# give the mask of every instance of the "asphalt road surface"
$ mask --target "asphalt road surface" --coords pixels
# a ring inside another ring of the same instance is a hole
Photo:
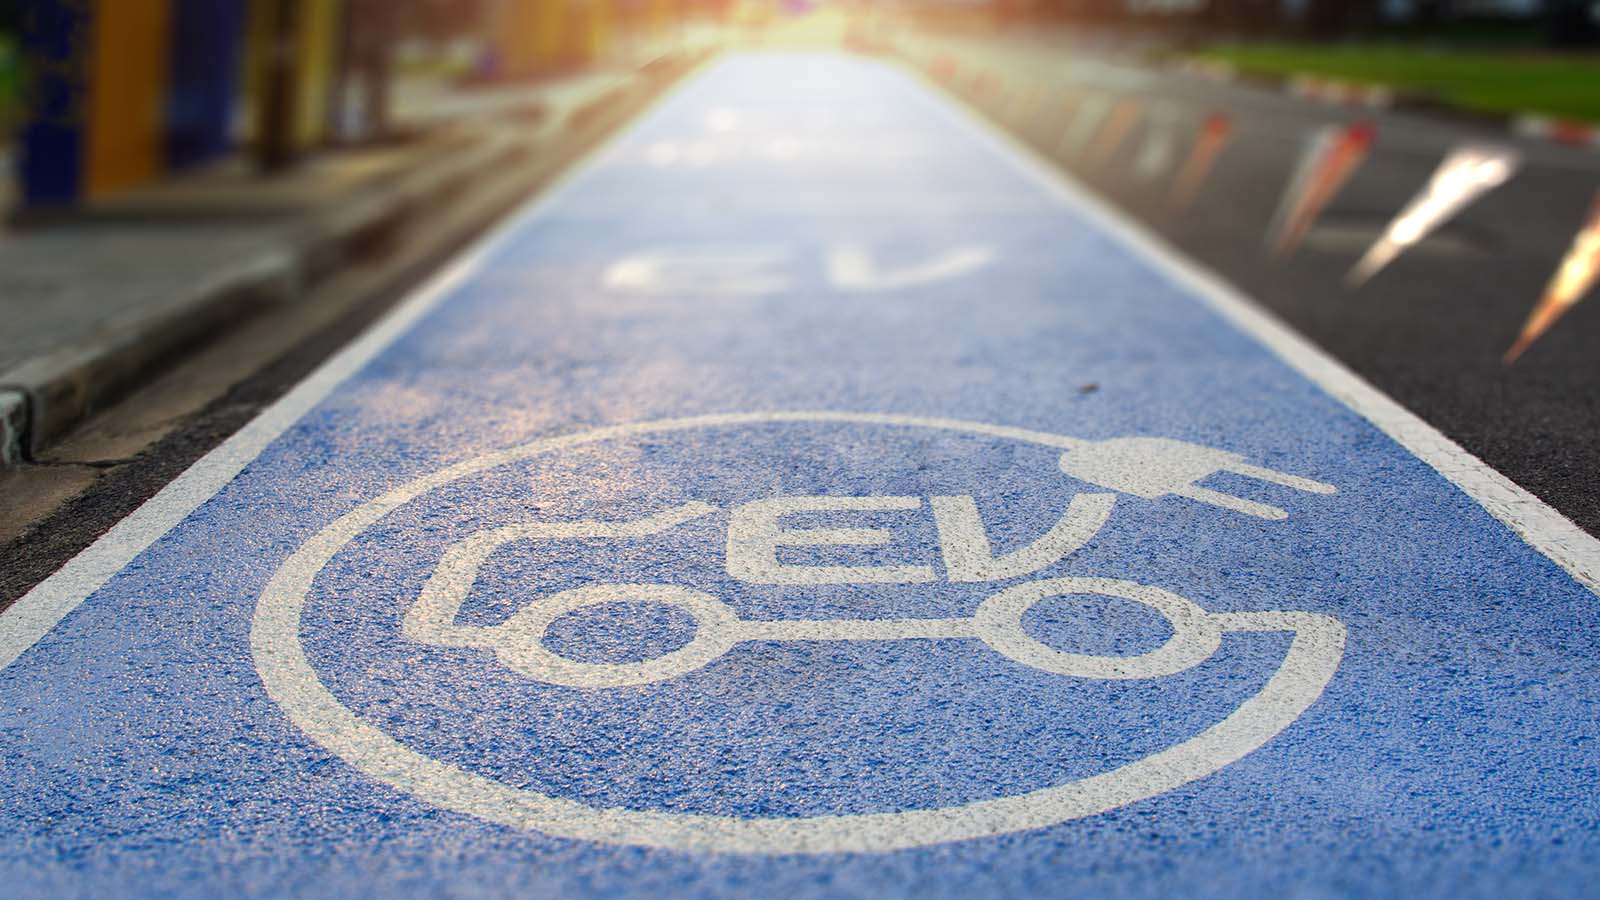
[[[831,55],[759,54],[720,60],[0,617],[0,874],[12,895],[954,896],[1585,895],[1600,867],[1598,544],[1239,296],[1032,161],[899,67]]]
[[[1581,302],[1512,367],[1501,361],[1600,194],[1600,152],[1511,137],[1504,129],[1463,118],[1320,104],[1264,88],[1119,63],[1116,58],[1054,36],[1019,33],[983,41],[935,37],[907,38],[901,43],[917,61],[942,56],[958,62],[960,92],[1047,157],[1276,314],[1370,382],[1593,534],[1600,533],[1600,440],[1600,370],[1592,336],[1600,333],[1600,301]],[[1509,147],[1522,155],[1522,166],[1510,182],[1483,197],[1356,292],[1345,285],[1346,274],[1452,150],[1470,143]],[[1322,128],[1362,121],[1377,125],[1372,151],[1332,202],[1295,257],[1278,261],[1267,250],[1268,228],[1313,134]],[[1163,110],[1172,118],[1186,154],[1205,116],[1216,112],[1229,117],[1232,135],[1189,210],[1175,214],[1168,205],[1176,164],[1142,176],[1136,163]],[[1105,108],[1134,100],[1140,117],[1111,156],[1098,159],[1089,140],[1075,145],[1070,134],[1090,97]]]

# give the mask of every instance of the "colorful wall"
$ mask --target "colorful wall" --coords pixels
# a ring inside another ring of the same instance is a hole
[[[20,53],[29,72],[17,137],[22,205],[29,209],[70,208],[153,181],[169,173],[213,159],[232,148],[246,60],[244,41],[248,26],[258,11],[276,6],[276,0],[30,0],[24,5]],[[298,94],[296,140],[307,147],[324,138],[342,0],[293,0],[300,5],[302,52],[296,72]]]
[[[615,0],[498,0],[491,13],[496,75],[513,78],[575,68],[602,60],[612,47],[615,25]]]
[[[239,95],[242,70],[240,51],[250,4],[245,0],[174,0],[172,17],[166,110],[165,158],[168,168],[182,168],[209,160],[226,152],[232,146],[234,114]]]
[[[37,0],[24,8],[22,52],[30,79],[24,95],[24,119],[19,137],[23,203],[28,206],[52,206],[68,204],[150,179],[162,166],[163,105],[171,5],[165,0]]]

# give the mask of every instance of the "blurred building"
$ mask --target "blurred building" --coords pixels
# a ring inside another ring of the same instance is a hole
[[[292,115],[285,118],[283,140],[292,147],[308,148],[325,140],[345,3],[340,0],[30,0],[21,16],[21,53],[28,77],[17,139],[22,203],[29,209],[69,207],[146,183],[229,152],[252,133],[249,114],[273,89],[292,94]]]
[[[268,168],[278,167],[340,135],[340,126],[356,120],[381,129],[393,45],[408,36],[475,35],[482,56],[476,75],[489,79],[533,77],[589,65],[612,50],[619,27],[663,30],[682,10],[682,0],[23,0],[20,13],[20,58],[28,77],[15,137],[21,203],[27,211],[73,208],[249,147]],[[353,102],[373,107],[353,117],[345,107]]]

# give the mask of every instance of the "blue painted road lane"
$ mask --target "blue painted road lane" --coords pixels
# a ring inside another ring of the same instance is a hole
[[[9,895],[920,895],[1586,895],[1600,875],[1600,616],[1595,542],[1262,316],[1021,156],[899,70],[839,56],[733,56],[692,79],[552,192],[0,618],[0,875]]]

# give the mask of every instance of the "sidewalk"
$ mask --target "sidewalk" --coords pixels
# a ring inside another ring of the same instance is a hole
[[[0,463],[23,461],[91,413],[123,396],[174,360],[268,304],[292,302],[348,259],[372,252],[392,229],[407,227],[408,215],[447,201],[467,185],[502,174],[507,166],[553,149],[572,132],[595,127],[593,111],[623,105],[634,89],[649,90],[687,68],[687,55],[642,68],[603,70],[535,84],[470,91],[414,89],[397,96],[396,120],[422,136],[401,145],[326,151],[281,177],[261,178],[242,159],[231,159],[175,180],[99,203],[70,220],[0,234]]]

